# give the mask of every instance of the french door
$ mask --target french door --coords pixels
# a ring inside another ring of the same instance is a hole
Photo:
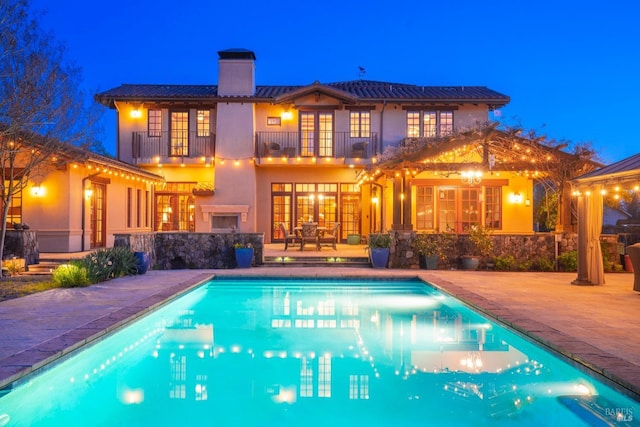
[[[449,187],[440,187],[438,190],[437,210],[438,214],[438,229],[442,231],[451,231],[459,233],[466,233],[474,225],[481,224],[481,209],[480,196],[482,192],[480,188]]]
[[[300,152],[302,157],[311,157],[315,156],[322,157],[332,157],[334,153],[334,144],[333,113],[329,112],[300,112]]]
[[[92,182],[91,191],[92,189],[90,220],[91,227],[90,240],[90,247],[95,248],[106,247],[106,185],[102,183]]]
[[[171,128],[170,151],[170,156],[189,156],[189,150],[188,138],[189,134],[189,119],[187,111],[173,111],[171,114],[171,120],[170,124]]]

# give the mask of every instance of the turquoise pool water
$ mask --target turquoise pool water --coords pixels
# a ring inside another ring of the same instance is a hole
[[[379,426],[490,426],[515,425],[522,426],[639,425],[640,405],[510,331],[472,311],[462,303],[417,280],[363,280],[253,279],[215,279],[69,358],[0,392],[0,426]]]

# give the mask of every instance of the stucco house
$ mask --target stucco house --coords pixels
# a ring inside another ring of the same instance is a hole
[[[117,111],[117,159],[163,177],[163,184],[154,188],[152,205],[155,209],[152,226],[155,231],[220,231],[265,232],[265,242],[282,241],[281,222],[289,230],[309,219],[329,228],[334,222],[341,222],[340,241],[352,234],[363,234],[395,228],[428,231],[447,229],[463,232],[472,224],[481,223],[503,233],[532,233],[532,204],[534,168],[522,169],[526,147],[512,160],[505,154],[514,151],[513,141],[494,143],[501,136],[494,130],[476,132],[477,139],[458,136],[487,122],[491,111],[507,105],[509,97],[483,86],[432,87],[363,80],[293,86],[256,85],[255,54],[247,49],[220,50],[218,85],[167,85],[125,84],[95,95],[97,101]],[[501,149],[495,152],[485,149],[490,144]],[[424,148],[438,149],[425,155]],[[399,154],[403,161],[392,160]]]
[[[247,49],[218,51],[218,85],[192,85],[125,84],[94,95],[97,101],[117,112],[116,160],[72,147],[51,173],[33,179],[30,191],[23,191],[12,210],[11,222],[28,222],[37,233],[41,252],[73,252],[114,245],[114,234],[186,231],[264,233],[264,243],[284,241],[284,233],[309,220],[329,228],[340,222],[339,241],[346,241],[349,236],[390,230],[427,232],[448,231],[465,234],[474,223],[490,227],[494,234],[533,234],[533,184],[543,171],[542,162],[565,163],[569,154],[539,144],[534,140],[499,130],[489,120],[491,112],[508,104],[509,97],[483,86],[434,87],[363,80],[290,86],[256,85],[256,55]]]

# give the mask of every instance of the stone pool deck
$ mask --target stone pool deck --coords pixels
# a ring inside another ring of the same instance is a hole
[[[271,276],[420,277],[493,317],[533,337],[556,351],[572,358],[576,364],[587,366],[613,381],[636,399],[640,400],[640,294],[632,290],[634,276],[629,273],[607,274],[605,286],[571,286],[576,273],[530,273],[406,270],[377,270],[366,268],[261,267],[242,270],[194,270],[150,271],[144,275],[118,279],[85,288],[52,290],[0,303],[0,388],[38,368],[99,337],[213,276]]]

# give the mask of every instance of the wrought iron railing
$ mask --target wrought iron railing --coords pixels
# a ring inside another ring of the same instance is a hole
[[[371,133],[370,137],[351,137],[349,132],[273,132],[265,131],[256,133],[256,157],[322,157],[345,158],[361,158],[366,159],[371,158],[380,152],[376,133]]]
[[[197,131],[165,131],[154,134],[147,132],[133,132],[132,137],[132,157],[135,162],[153,161],[156,157],[162,160],[171,157],[186,157],[190,158],[207,157],[215,157],[215,134],[210,134],[207,136],[199,136]]]

